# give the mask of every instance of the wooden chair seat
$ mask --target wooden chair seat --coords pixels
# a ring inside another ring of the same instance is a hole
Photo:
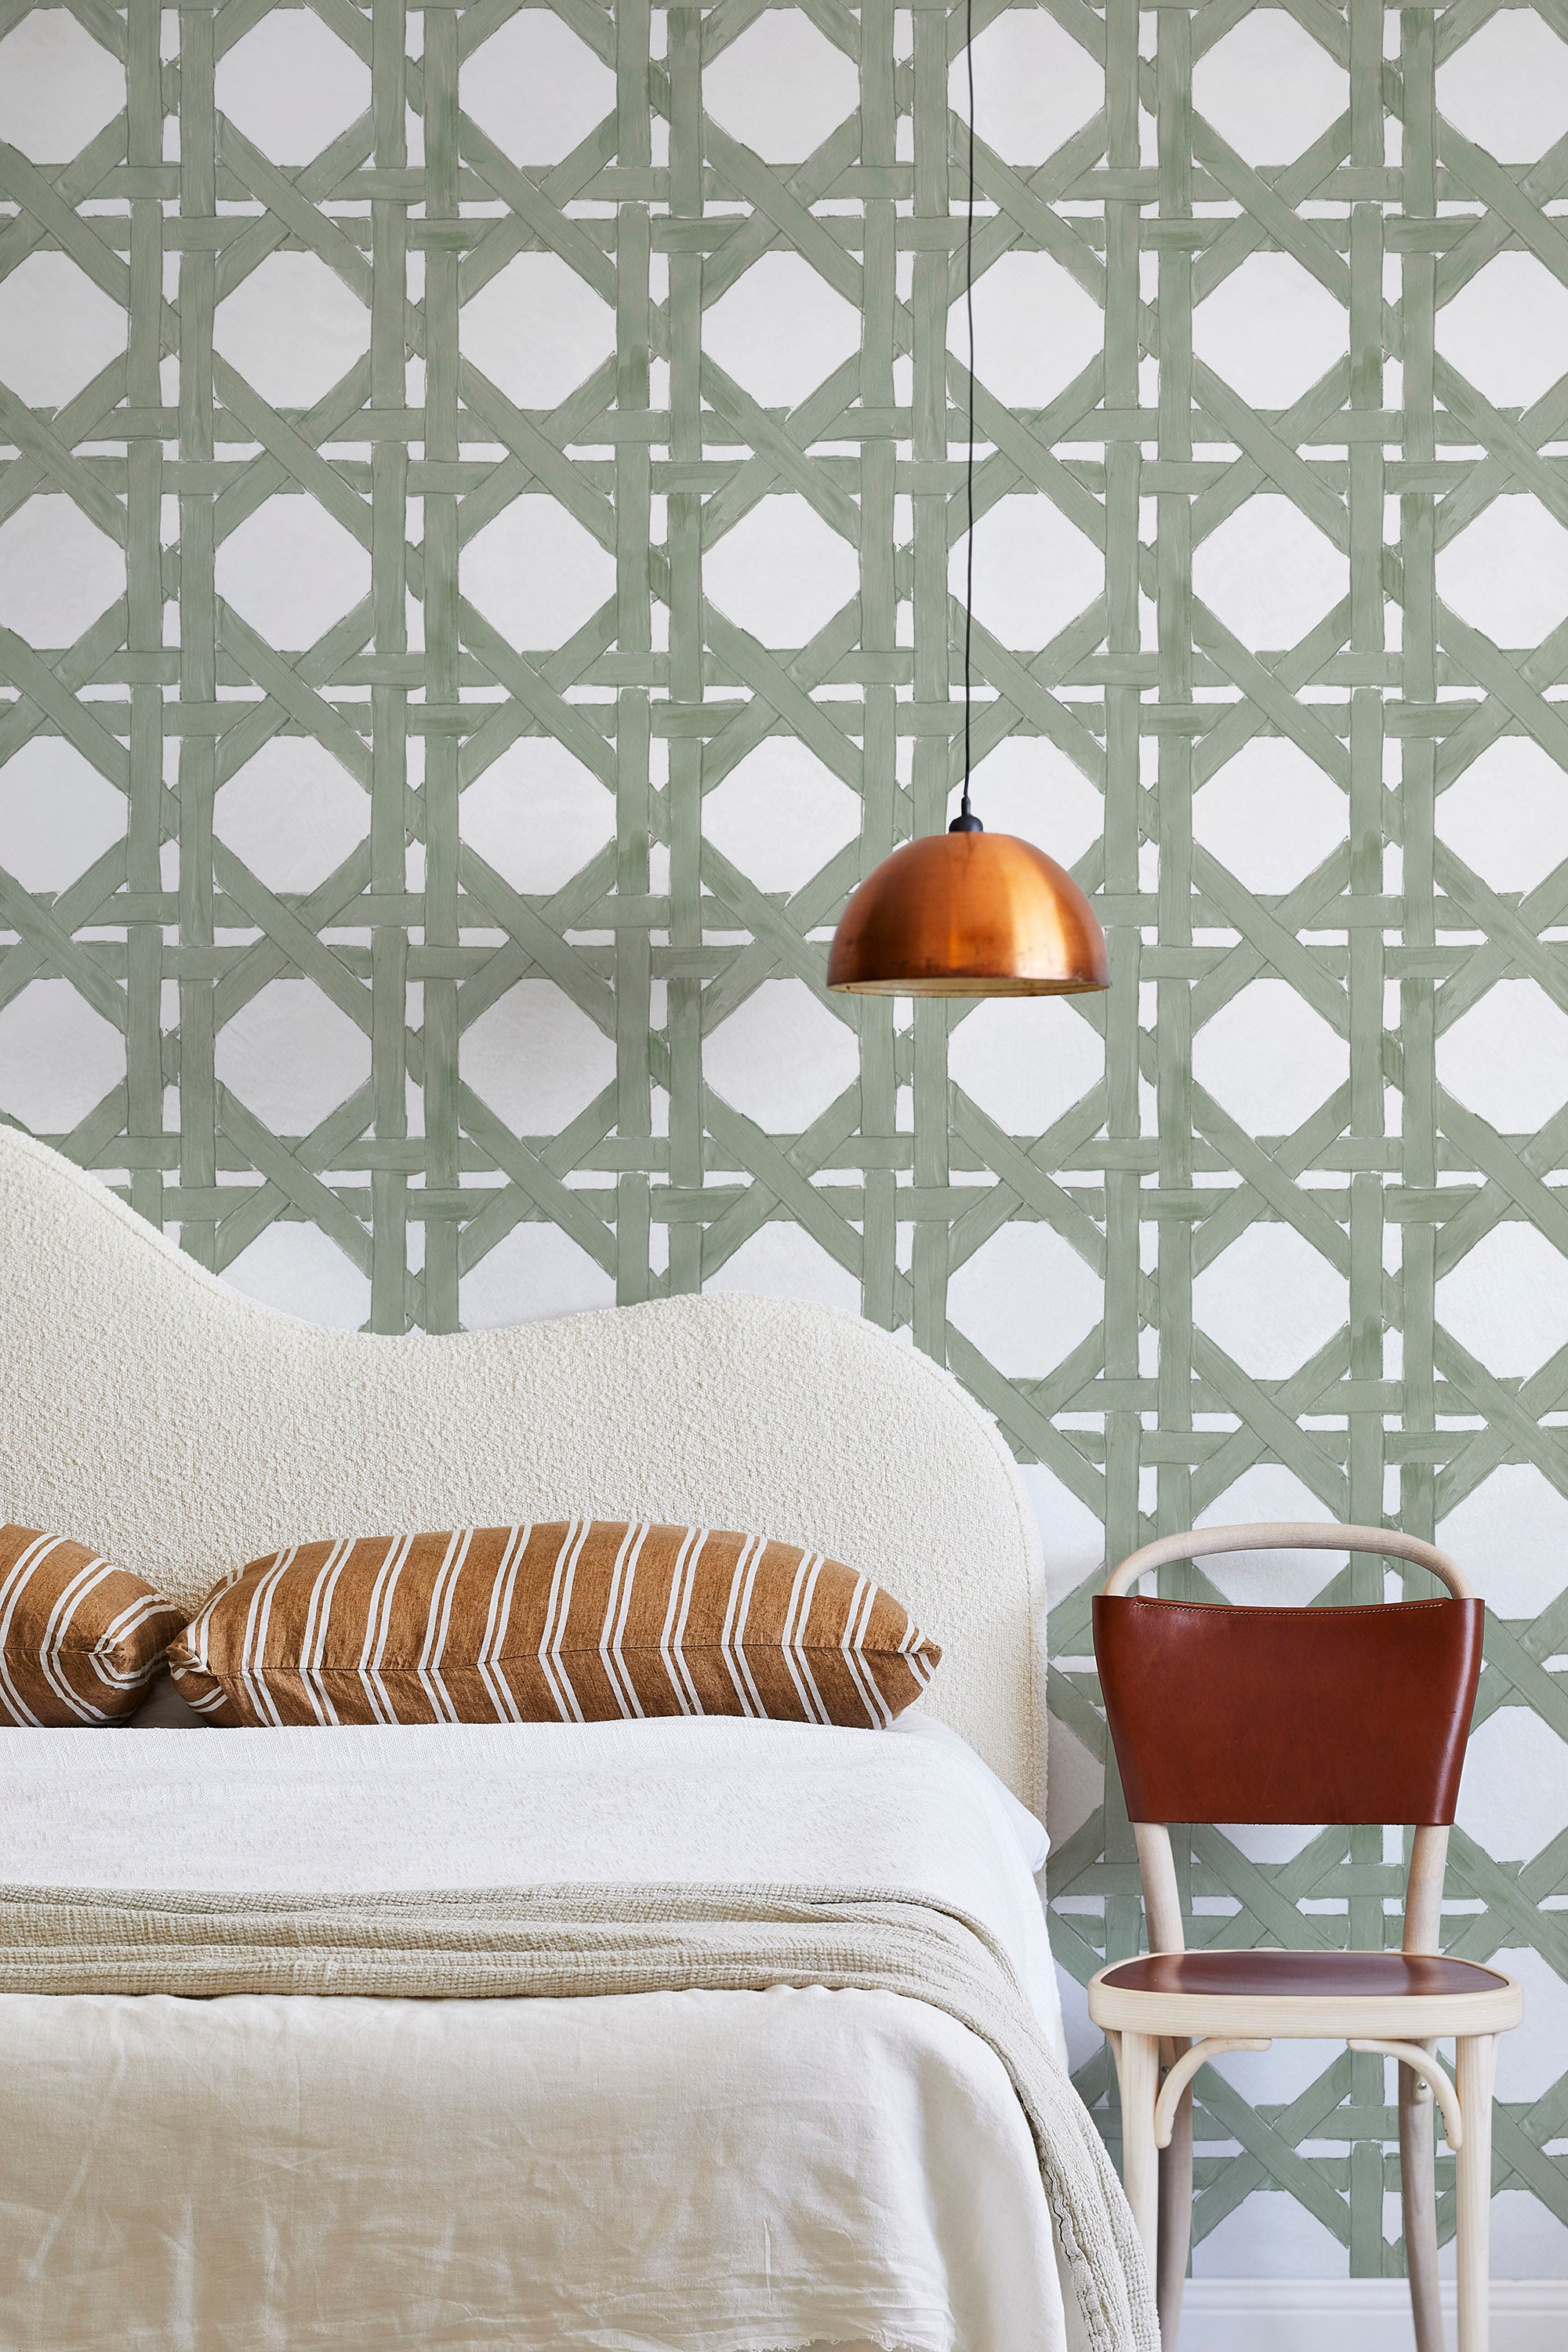
[[[1263,1948],[1154,1953],[1130,1959],[1098,1972],[1089,1988],[1090,2018],[1106,2029],[1199,2038],[1217,2032],[1255,2032],[1275,2038],[1392,2034],[1419,2040],[1509,2030],[1520,2021],[1522,1997],[1514,1980],[1479,1964],[1428,1954],[1328,1950],[1297,1951]]]

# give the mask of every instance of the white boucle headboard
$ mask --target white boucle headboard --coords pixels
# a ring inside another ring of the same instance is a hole
[[[686,1297],[475,1334],[383,1338],[324,1331],[256,1304],[206,1273],[77,1167],[15,1129],[0,1129],[0,1517],[79,1538],[193,1607],[223,1572],[281,1543],[325,1535],[595,1514],[742,1528],[823,1549],[884,1581],[946,1651],[925,1707],[961,1732],[1037,1811],[1045,1801],[1044,1600],[1038,1536],[1015,1466],[995,1430],[953,1381],[909,1346],[837,1310],[754,1297]]]

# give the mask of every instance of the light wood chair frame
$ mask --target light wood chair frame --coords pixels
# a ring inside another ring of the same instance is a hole
[[[1498,2035],[1521,2021],[1522,1990],[1507,1976],[1499,1990],[1439,1998],[1159,1994],[1109,1986],[1102,1969],[1089,1985],[1089,2014],[1106,2032],[1117,2066],[1122,2116],[1124,2186],[1157,2287],[1163,2352],[1175,2352],[1190,2241],[1193,2173],[1193,2078],[1208,2061],[1237,2050],[1267,2051],[1273,2039],[1343,2038],[1349,2048],[1397,2060],[1403,2224],[1417,2352],[1445,2352],[1437,2268],[1434,2115],[1439,2108],[1457,2164],[1458,2352],[1488,2352],[1492,2095]],[[1270,1522],[1194,1530],[1157,1539],[1129,1555],[1106,1580],[1106,1596],[1126,1595],[1142,1575],[1164,1566],[1237,1550],[1317,1549],[1381,1554],[1426,1568],[1458,1599],[1474,1597],[1456,1561],[1435,1546],[1396,1530],[1321,1522]],[[1416,1825],[1405,1892],[1401,1950],[1409,1955],[1437,1955],[1448,1828]],[[1186,1948],[1171,1840],[1165,1824],[1134,1822],[1150,1952],[1179,1954]],[[1436,2058],[1437,2040],[1455,2038],[1456,2074],[1450,2078]]]

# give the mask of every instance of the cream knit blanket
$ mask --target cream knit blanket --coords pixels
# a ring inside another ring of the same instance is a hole
[[[593,1996],[679,1990],[763,1990],[779,1985],[875,1990],[917,1998],[942,2010],[988,2043],[1005,2065],[1032,2129],[1056,2231],[1094,2352],[1158,2352],[1159,2336],[1144,2257],[1116,2175],[1091,2120],[1042,2034],[1005,1956],[981,1923],[918,1895],[805,1885],[621,1885],[531,1886],[371,1895],[211,1894],[0,1886],[0,1991],[37,1994],[298,1994],[448,1999]]]

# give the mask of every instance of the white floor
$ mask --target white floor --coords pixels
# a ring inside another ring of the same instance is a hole
[[[1298,2281],[1210,2278],[1189,2281],[1184,2304],[1180,2352],[1411,2352],[1414,2339],[1406,2290],[1403,2280]],[[1493,2282],[1491,2352],[1562,2352],[1568,2344],[1568,2280]],[[1446,2280],[1443,2288],[1452,2345],[1453,2285]]]

